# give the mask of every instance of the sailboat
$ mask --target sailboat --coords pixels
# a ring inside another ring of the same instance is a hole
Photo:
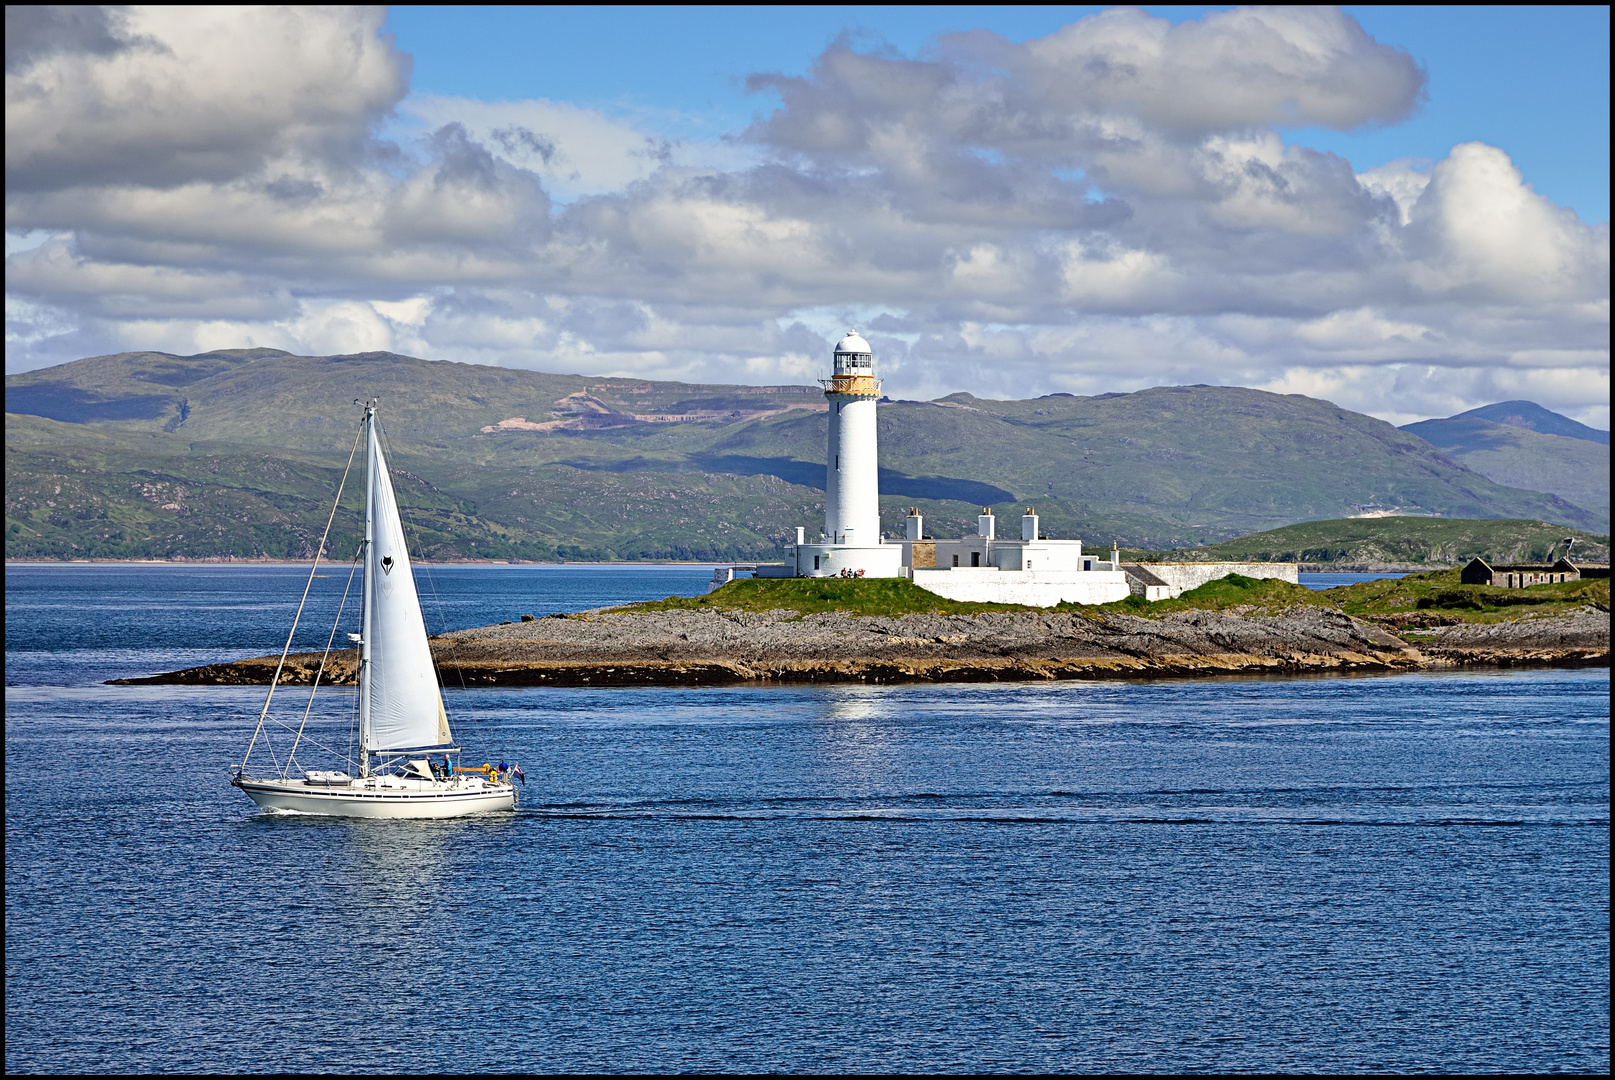
[[[359,646],[358,751],[348,765],[357,764],[357,777],[344,770],[306,770],[294,777],[296,750],[305,737],[302,724],[285,761],[268,777],[249,775],[248,764],[263,732],[279,678],[309,591],[307,585],[248,749],[230,781],[263,808],[285,812],[367,818],[439,818],[515,809],[517,798],[513,777],[520,774],[519,766],[462,767],[460,746],[455,747],[429,645],[390,474],[378,434],[376,401],[365,402],[362,426],[353,448],[365,442],[367,486],[364,542],[358,558],[362,563],[362,633],[348,635]],[[334,504],[310,574],[310,587],[337,509]],[[310,708],[326,665],[323,659],[310,696]],[[337,632],[334,624],[325,657]]]

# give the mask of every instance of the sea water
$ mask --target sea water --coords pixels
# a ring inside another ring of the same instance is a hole
[[[1320,572],[1303,572],[1298,574],[1298,583],[1305,587],[1317,591],[1382,579],[1399,579],[1408,575],[1404,573],[1388,573],[1384,572],[1362,573]]]
[[[528,777],[517,813],[446,822],[359,822],[264,814],[226,782],[264,702],[260,688],[104,687],[108,678],[279,650],[307,568],[231,566],[9,567],[6,576],[6,1066],[9,1071],[471,1070],[1008,1071],[1607,1071],[1609,1064],[1609,677],[1603,669],[1281,679],[877,687],[447,691],[457,736],[476,759],[520,761]],[[707,570],[684,567],[435,568],[421,586],[434,631],[706,588]],[[346,576],[342,567],[316,583],[296,648],[323,646]],[[347,737],[352,697],[339,690],[311,710],[310,737],[336,747]],[[296,722],[308,699],[283,688],[286,721]]]

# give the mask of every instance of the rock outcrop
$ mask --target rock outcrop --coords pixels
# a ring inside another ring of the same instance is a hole
[[[843,613],[676,611],[643,613],[589,612],[454,632],[431,641],[445,684],[451,686],[701,685],[759,681],[780,683],[970,681],[1392,671],[1475,665],[1608,664],[1609,614],[1590,608],[1573,615],[1485,625],[1467,624],[1427,627],[1398,637],[1384,627],[1326,609],[1298,607],[1282,613],[1189,611],[1152,619],[1113,613],[1091,615],[1036,611],[954,615],[859,616]],[[268,684],[280,658],[266,656],[126,680],[122,684]],[[322,684],[352,685],[358,657],[350,650],[329,656],[322,674],[319,653],[288,656],[281,683],[308,686],[319,672]]]

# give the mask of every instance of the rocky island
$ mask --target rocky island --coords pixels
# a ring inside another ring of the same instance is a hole
[[[1279,581],[1224,578],[1171,601],[1032,609],[944,601],[903,581],[735,581],[711,594],[587,612],[538,616],[438,636],[431,643],[445,686],[482,687],[942,682],[1409,671],[1476,666],[1608,665],[1609,661],[1609,584],[1607,578],[1510,590],[1458,584],[1455,570],[1315,592]],[[280,659],[273,654],[126,680],[120,684],[244,685],[269,683]],[[354,684],[357,654],[347,650],[322,659],[319,653],[292,654],[281,671],[282,684]]]

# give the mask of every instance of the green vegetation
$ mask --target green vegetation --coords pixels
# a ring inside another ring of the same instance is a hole
[[[639,612],[685,610],[752,611],[790,610],[805,614],[838,611],[867,616],[896,616],[920,613],[967,614],[995,611],[1027,611],[1020,605],[955,602],[920,588],[905,578],[869,579],[736,579],[705,595],[697,597],[673,597],[610,609],[622,612]]]
[[[1326,593],[1309,589],[1302,586],[1272,579],[1253,579],[1235,573],[1182,593],[1178,598],[1148,602],[1137,596],[1096,608],[1086,609],[1079,605],[1060,604],[1063,610],[1114,610],[1153,617],[1181,611],[1246,609],[1275,611],[1298,606],[1334,607],[1338,601],[1329,599]]]
[[[1566,613],[1590,605],[1610,607],[1609,578],[1547,584],[1520,589],[1460,584],[1458,570],[1442,570],[1315,591],[1284,582],[1231,575],[1186,592],[1176,599],[1146,603],[1136,596],[1100,608],[1154,617],[1189,610],[1238,610],[1251,613],[1274,614],[1300,606],[1339,609],[1352,616],[1382,622],[1401,628],[1469,622],[1486,623]],[[1083,608],[1061,604],[1063,610]]]
[[[1179,598],[1148,603],[1136,596],[1101,606],[1061,604],[1055,611],[1088,615],[1111,611],[1154,618],[1177,612],[1209,610],[1275,614],[1301,606],[1342,610],[1351,615],[1401,626],[1439,625],[1460,622],[1490,622],[1563,613],[1589,605],[1610,606],[1610,582],[1606,578],[1511,589],[1459,584],[1456,569],[1367,582],[1320,591],[1281,581],[1230,575],[1181,594]],[[616,612],[695,611],[794,611],[803,615],[835,611],[864,616],[897,616],[920,613],[973,614],[985,612],[1041,610],[1012,605],[952,601],[923,590],[906,579],[738,579],[700,597],[674,597],[609,609]]]
[[[1126,553],[1128,561],[1270,561],[1363,566],[1455,566],[1479,556],[1495,562],[1544,560],[1565,537],[1575,537],[1573,557],[1599,562],[1609,561],[1610,537],[1537,520],[1472,520],[1420,517],[1385,517],[1306,522],[1196,549]]]
[[[1416,625],[1422,622],[1492,622],[1563,613],[1589,605],[1600,606],[1607,611],[1610,603],[1610,580],[1606,578],[1544,584],[1518,589],[1460,584],[1458,569],[1410,575],[1400,579],[1384,579],[1328,590],[1318,594],[1353,616],[1378,619],[1396,624]]]
[[[1090,610],[1115,610],[1153,617],[1188,610],[1238,610],[1257,613],[1276,613],[1299,606],[1339,609],[1352,616],[1386,622],[1396,626],[1440,625],[1461,622],[1485,623],[1564,613],[1589,605],[1610,607],[1610,583],[1608,578],[1546,584],[1519,589],[1460,584],[1458,569],[1411,574],[1401,579],[1383,579],[1318,591],[1280,581],[1254,579],[1236,574],[1208,583],[1175,599],[1146,603],[1136,597]],[[1076,605],[1060,605],[1065,610],[1085,610]]]
[[[132,435],[13,415],[7,417],[7,558],[307,558],[321,534],[347,455],[214,443],[186,443],[172,435]],[[391,457],[399,502],[414,549],[432,559],[607,560],[743,560],[774,553],[787,534],[777,522],[824,512],[816,494],[771,477],[716,475],[697,479],[700,502],[681,486],[681,477],[664,474],[597,475],[573,468],[521,469],[442,463],[401,451]],[[329,547],[338,558],[352,551],[361,531],[362,479],[351,476]],[[73,440],[46,441],[65,428]]]
[[[354,398],[379,397],[402,507],[428,558],[745,560],[773,558],[797,527],[822,521],[826,417],[817,387],[714,386],[563,375],[422,360],[385,353],[309,358],[258,348],[181,357],[141,352],[89,359],[7,378],[7,558],[296,557],[315,543],[358,419]],[[1112,539],[1154,549],[1213,543],[1294,522],[1385,509],[1475,518],[1507,515],[1594,529],[1602,519],[1555,496],[1503,487],[1456,465],[1415,436],[1326,402],[1232,387],[1163,387],[1130,394],[994,402],[959,393],[936,402],[887,402],[880,411],[882,526],[895,534],[907,506],[918,505],[936,537],[972,533],[978,507],[990,504],[1007,522],[1036,505],[1046,534],[1108,549]],[[352,518],[338,521],[338,552],[356,534]]]

